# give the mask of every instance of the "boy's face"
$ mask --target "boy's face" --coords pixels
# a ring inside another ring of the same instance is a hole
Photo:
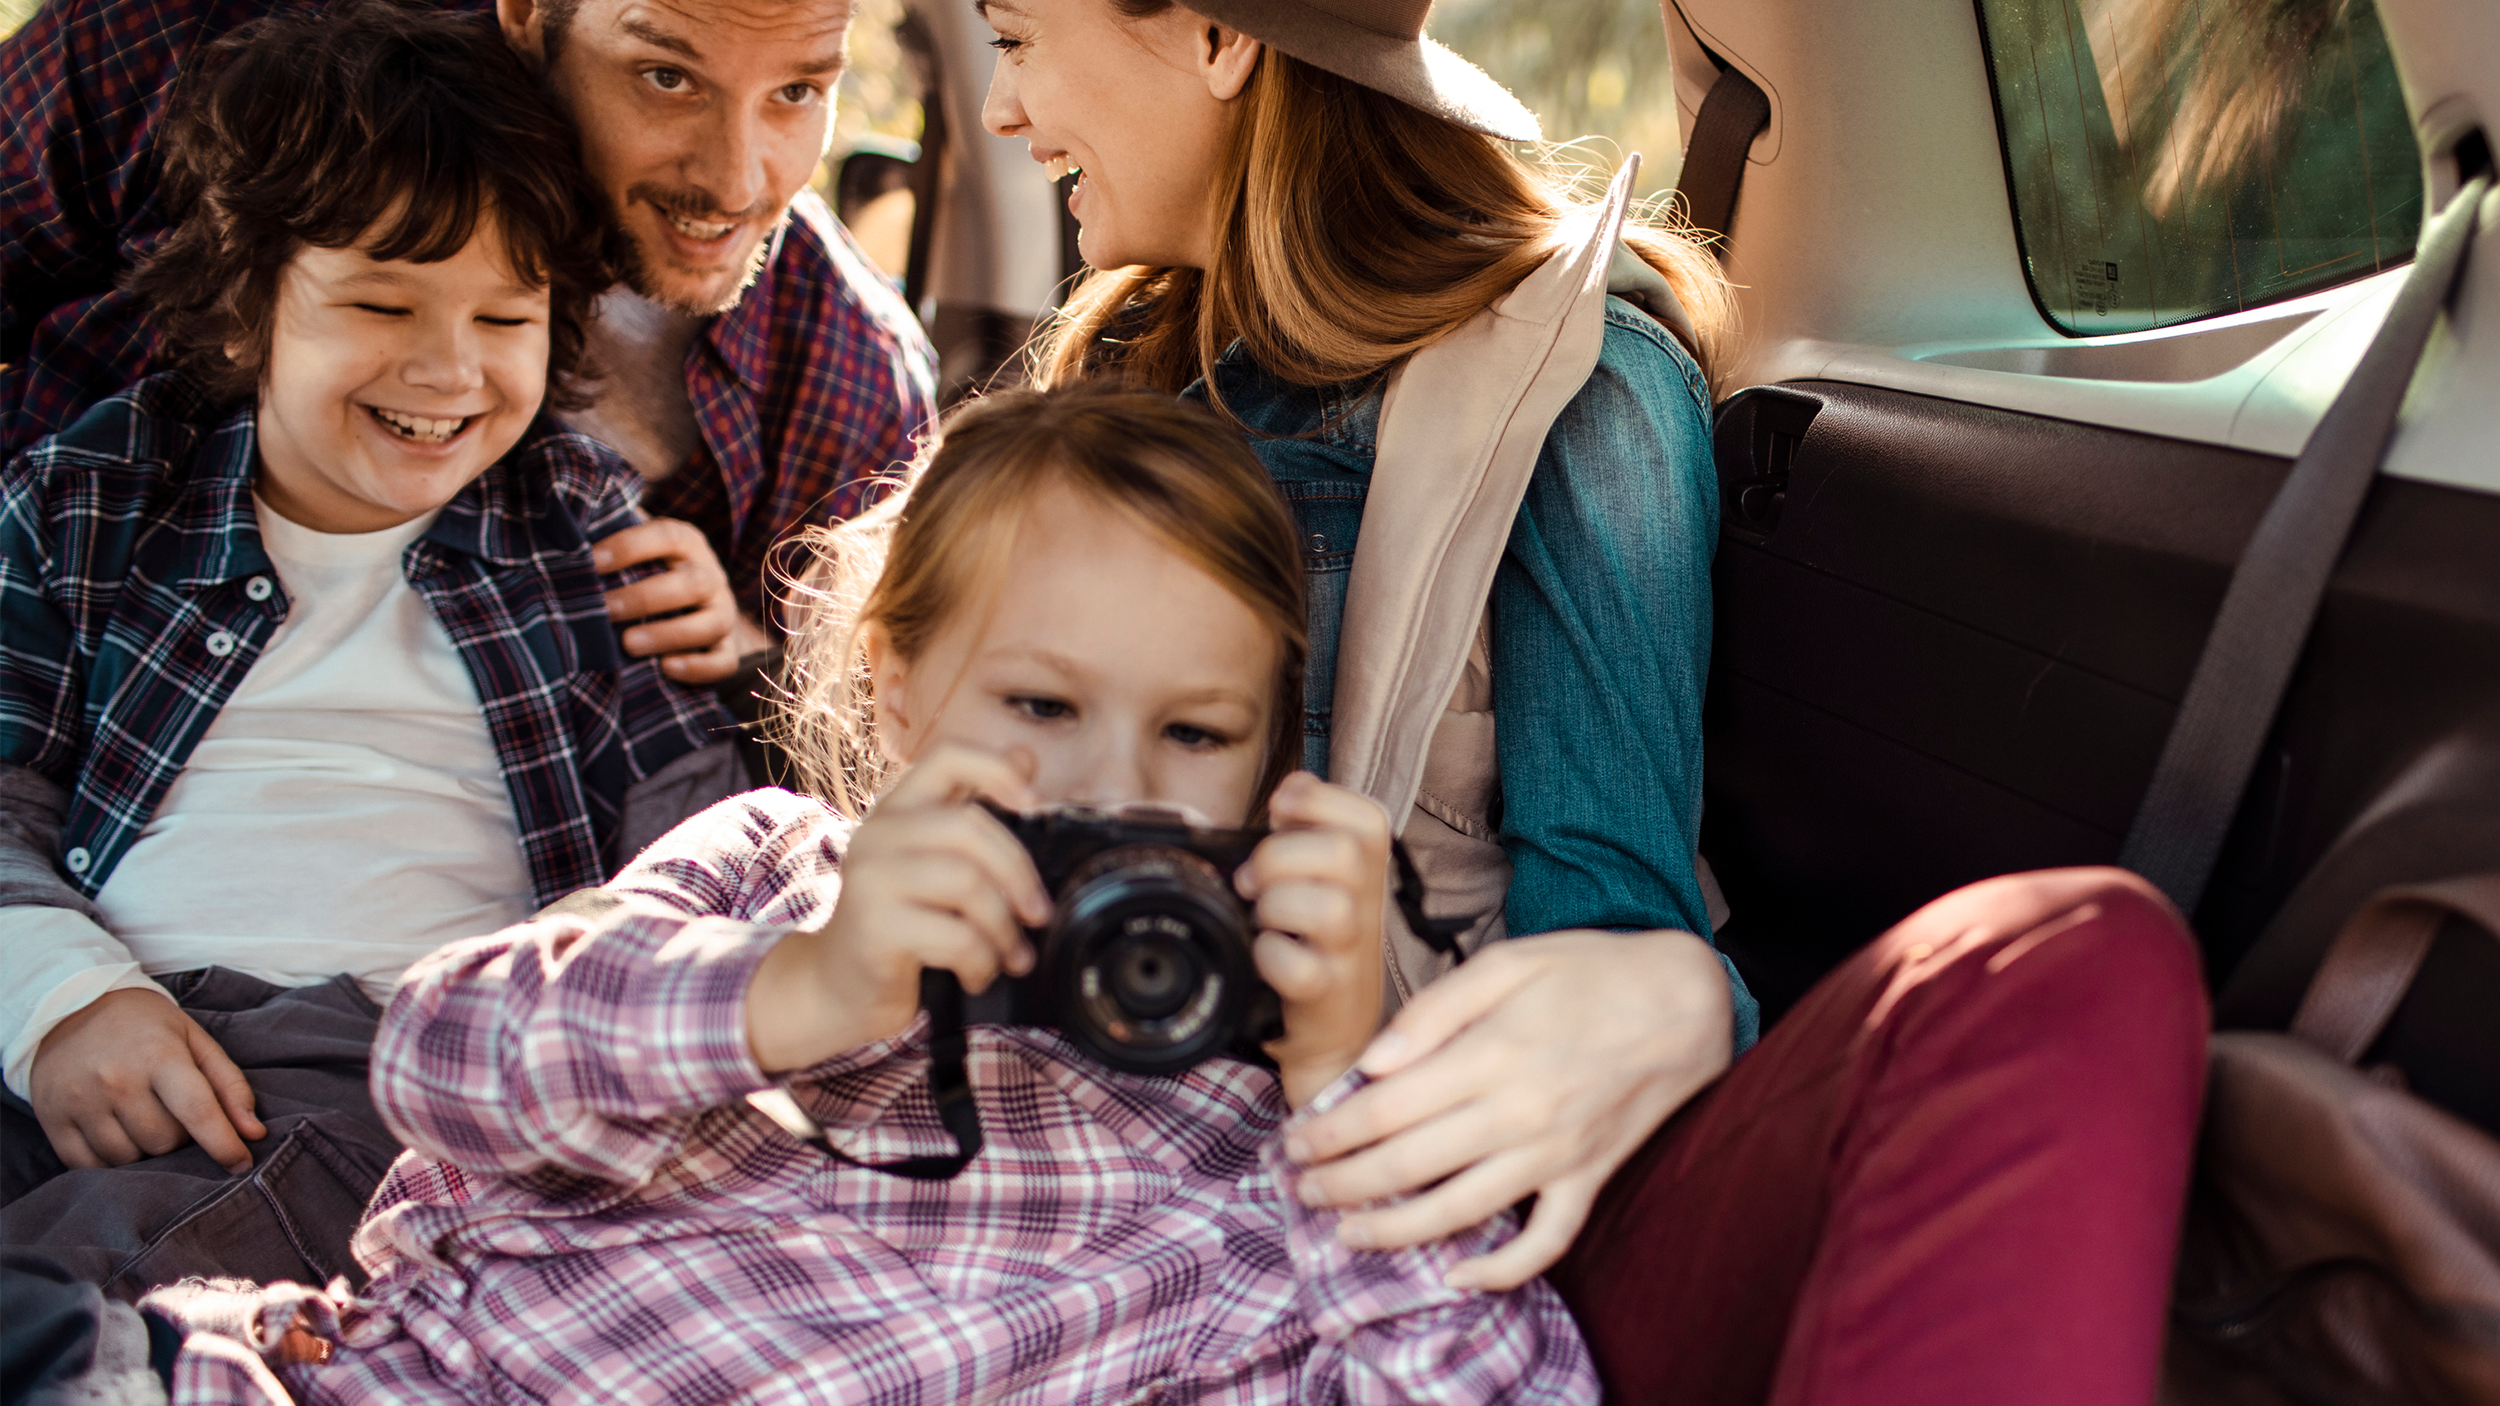
[[[549,355],[549,292],[528,286],[506,264],[498,231],[483,221],[467,246],[452,258],[433,263],[373,260],[357,249],[303,248],[281,274],[257,418],[261,470],[256,488],[271,508],[301,526],[332,533],[379,532],[438,508],[505,454],[529,426],[543,399]]]
[[[691,315],[711,315],[733,305],[756,271],[769,237],[828,149],[836,83],[846,62],[852,0],[581,0],[548,56],[545,0],[499,0],[499,21],[517,50],[547,65],[548,83],[582,133],[584,166],[605,191],[634,252],[627,282],[640,294]]]

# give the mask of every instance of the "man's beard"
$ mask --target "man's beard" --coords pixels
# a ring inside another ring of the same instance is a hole
[[[663,275],[666,257],[661,251],[646,246],[638,234],[626,234],[632,257],[622,280],[628,289],[648,301],[690,317],[711,317],[733,308],[760,277],[775,244],[769,229],[757,242],[743,274],[723,296],[689,298],[665,291]],[[638,183],[626,191],[626,205],[648,204],[663,214],[724,223],[744,223],[752,218],[755,211],[724,218],[702,197],[648,183]]]

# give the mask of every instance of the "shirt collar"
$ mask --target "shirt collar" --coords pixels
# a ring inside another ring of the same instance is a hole
[[[189,459],[191,466],[172,511],[177,531],[155,535],[171,549],[172,559],[160,564],[161,580],[192,590],[270,570],[252,502],[252,479],[256,462],[256,406],[247,402],[207,430]]]
[[[742,291],[735,305],[711,319],[703,335],[724,366],[750,393],[760,393],[768,380],[768,330],[771,314],[769,289],[792,218],[786,212],[772,234],[755,282]]]

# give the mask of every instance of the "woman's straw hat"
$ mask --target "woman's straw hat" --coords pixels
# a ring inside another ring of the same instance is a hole
[[[1478,132],[1510,141],[1534,141],[1542,137],[1538,117],[1491,77],[1450,50],[1422,36],[1432,0],[1183,0],[1189,9],[1257,39],[1279,51]]]

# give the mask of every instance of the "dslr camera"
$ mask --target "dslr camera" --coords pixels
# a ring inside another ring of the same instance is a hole
[[[1048,927],[1028,930],[1038,961],[1027,976],[1002,977],[982,993],[962,996],[964,1022],[1055,1026],[1089,1055],[1109,1067],[1141,1075],[1174,1075],[1217,1053],[1262,1061],[1259,1046],[1282,1035],[1280,1001],[1257,973],[1251,951],[1257,929],[1251,906],[1233,890],[1232,876],[1268,832],[1262,827],[1231,829],[1195,826],[1175,810],[1131,806],[1113,812],[1069,805],[1024,815],[982,802],[1026,848],[1056,906]]]

